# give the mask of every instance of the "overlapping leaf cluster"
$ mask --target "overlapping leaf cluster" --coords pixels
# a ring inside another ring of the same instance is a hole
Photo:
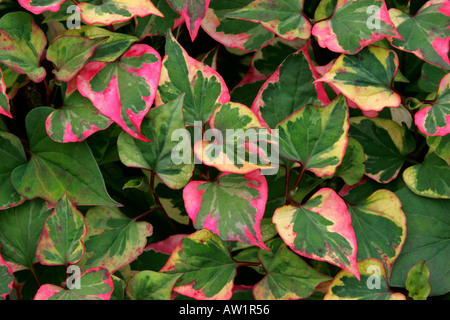
[[[450,127],[450,0],[409,1],[357,0],[102,0],[21,0],[0,2],[0,298],[5,299],[355,299],[404,300],[446,295],[450,289],[449,269]],[[222,135],[231,130],[256,133],[224,140]]]

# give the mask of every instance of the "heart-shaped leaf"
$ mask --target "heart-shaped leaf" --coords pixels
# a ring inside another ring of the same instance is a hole
[[[354,54],[359,52],[365,47],[388,36],[396,38],[400,38],[392,22],[389,17],[388,11],[384,0],[338,0],[332,16],[330,18],[317,22],[312,29],[312,34],[318,38],[318,42],[320,46],[335,52],[350,54]]]
[[[3,77],[3,73],[1,69],[0,71],[0,115],[4,115],[9,117],[12,118],[10,107],[9,98],[7,94],[7,87]]]
[[[252,109],[269,128],[273,128],[286,118],[306,104],[310,103],[318,105],[327,104],[329,100],[322,83],[313,84],[314,81],[320,77],[314,68],[308,53],[309,41],[304,47],[287,57],[273,74],[264,84],[260,89],[252,105]]]
[[[179,13],[184,19],[192,41],[194,41],[198,33],[200,26],[208,8],[210,0],[167,0],[167,1],[175,12]]]
[[[12,12],[4,15],[0,20],[0,61],[19,74],[26,74],[32,81],[37,83],[42,81],[46,75],[45,68],[40,66],[40,62],[43,56],[47,43],[47,39],[44,33],[36,24],[30,14],[23,12]]]
[[[396,28],[398,32],[404,40],[398,39],[388,39],[393,46],[401,50],[410,52],[414,54],[419,58],[431,63],[445,68],[450,69],[449,51],[450,29],[450,13],[447,0],[429,0],[412,17],[400,10],[395,8],[389,9],[389,16]]]
[[[1,156],[0,169],[0,181],[1,185],[0,192],[0,209],[5,209],[21,204],[25,199],[15,189],[11,181],[11,175],[13,170],[19,166],[25,164],[27,161],[24,149],[18,137],[8,132],[0,132],[0,152]]]
[[[260,226],[267,198],[267,183],[265,178],[258,169],[245,175],[233,174],[221,174],[214,182],[194,181],[190,182],[183,190],[183,197],[188,215],[192,220],[195,228],[199,229],[204,228],[220,236],[221,240],[230,240],[243,242],[258,246],[264,249],[267,249],[262,240]]]
[[[135,44],[121,57],[119,61],[110,63],[102,62],[90,62],[81,70],[77,77],[77,86],[80,93],[84,96],[90,99],[94,106],[104,115],[110,118],[120,126],[127,132],[134,137],[145,141],[149,141],[140,132],[140,127],[143,119],[150,109],[156,96],[156,91],[158,84],[161,67],[161,59],[159,53],[150,46],[143,44]]]
[[[334,174],[337,168],[341,163],[344,156],[348,139],[347,133],[349,128],[348,117],[348,109],[346,99],[341,95],[327,105],[323,107],[312,105],[307,105],[297,111],[276,126],[279,131],[280,155],[290,160],[298,162],[304,166],[304,170],[309,170],[320,177]]]
[[[219,0],[211,0],[210,4],[201,25],[205,32],[211,37],[220,43],[230,48],[236,48],[245,51],[255,51],[260,49],[271,42],[274,38],[274,34],[264,28],[261,24],[248,21],[240,21],[236,19],[228,18],[227,14],[235,11],[241,9],[252,2],[251,0],[223,1]]]
[[[33,300],[109,300],[114,289],[113,281],[110,272],[103,268],[92,268],[81,274],[78,280],[80,284],[79,288],[75,287],[71,289],[65,289],[56,285],[48,284],[42,285],[37,292]]]
[[[108,38],[104,37],[91,39],[78,36],[59,36],[52,42],[47,50],[46,59],[54,63],[55,67],[54,74],[59,81],[68,82],[73,79],[91,57],[98,46]]]
[[[383,264],[378,260],[373,258],[369,258],[358,262],[358,269],[362,279],[357,279],[347,271],[343,270],[338,273],[330,285],[327,294],[325,295],[324,300],[406,300],[406,297],[400,293],[395,293],[390,290]]]
[[[214,112],[210,119],[209,123],[215,139],[214,141],[204,140],[197,141],[194,147],[195,155],[206,165],[215,167],[223,172],[245,174],[258,169],[267,169],[274,168],[278,165],[277,152],[277,143],[276,138],[268,133],[266,128],[262,125],[254,113],[247,106],[237,103],[230,102],[219,106]],[[269,158],[268,151],[269,140],[272,154]]]
[[[450,73],[449,73],[443,77],[439,85],[436,98],[433,103],[433,104],[426,106],[415,114],[415,123],[421,132],[427,135],[434,136],[444,136],[450,133]]]
[[[233,281],[236,274],[237,264],[231,257],[225,244],[221,241],[219,237],[205,229],[203,229],[192,234],[184,238],[177,246],[164,267],[159,271],[170,274],[181,274],[173,290],[178,293],[200,300],[227,300],[232,297]]]
[[[331,188],[322,188],[317,192],[303,205],[299,207],[288,205],[282,207],[276,210],[273,216],[273,222],[276,226],[278,232],[286,244],[295,252],[301,255],[312,259],[329,262],[351,273],[359,279],[359,274],[356,263],[357,247],[356,239],[354,231],[352,227],[352,220],[345,203]]]
[[[41,107],[31,110],[26,119],[26,128],[30,143],[31,158],[29,162],[14,169],[12,176],[12,182],[17,191],[28,199],[39,197],[43,198],[52,204],[56,204],[66,192],[68,198],[75,204],[82,205],[97,205],[116,206],[120,205],[108,195],[100,170],[86,142],[73,144],[61,144],[53,141],[47,134],[45,128],[45,120],[54,109],[46,107]]]
[[[446,161],[437,156],[434,152],[429,152],[422,163],[407,168],[403,173],[403,179],[407,187],[409,188],[415,193],[421,196],[435,198],[450,199],[450,188],[449,184],[450,180],[450,168]]]
[[[77,5],[81,13],[81,17],[86,24],[96,24],[109,25],[116,23],[127,21],[136,16],[143,17],[151,14],[163,17],[163,15],[153,4],[150,0],[96,0],[88,2],[81,2]]]
[[[266,273],[265,277],[254,286],[253,293],[256,300],[286,300],[303,299],[309,297],[320,283],[331,279],[331,278],[318,272],[310,266],[297,255],[291,251],[281,239],[278,238],[266,243],[270,251],[258,250],[258,258],[264,267]]]
[[[13,288],[13,285],[15,277],[14,277],[13,273],[4,260],[0,253],[0,300],[5,300],[6,296],[10,294]]]
[[[31,201],[27,201],[19,206],[2,211],[0,215],[0,233],[1,253],[3,258],[12,272],[33,268],[33,264],[37,262],[36,251],[37,245],[43,229],[45,221],[51,212],[44,201],[40,199],[36,199]]]
[[[84,240],[85,248],[86,251],[78,265],[85,270],[94,267],[102,267],[107,269],[112,273],[133,261],[138,256],[142,253],[147,242],[147,237],[151,236],[153,232],[152,225],[145,221],[139,222],[129,218],[118,209],[98,206],[91,209],[87,212],[85,220],[88,228],[88,232]]]
[[[304,0],[283,0],[279,1],[275,0],[255,0],[243,8],[226,15],[227,18],[235,18],[260,23],[268,30],[287,40],[293,40],[297,38],[304,39],[308,39],[311,34],[311,24],[303,14],[303,6]]]
[[[83,216],[65,195],[58,201],[54,211],[47,217],[36,251],[36,256],[41,264],[50,265],[63,265],[76,264],[83,256],[85,249],[82,239],[86,236],[87,228]]]
[[[442,199],[434,199],[422,197],[415,194],[407,188],[403,188],[395,193],[402,203],[402,209],[406,215],[407,227],[407,235],[405,243],[402,250],[393,267],[390,279],[391,286],[404,288],[409,270],[419,261],[425,260],[430,270],[430,275],[429,282],[431,287],[430,296],[446,294],[450,289],[450,279],[446,276],[442,276],[449,273],[449,266],[446,258],[450,256],[450,217],[448,214],[450,211],[450,201]]]
[[[201,121],[203,124],[207,122],[215,108],[222,104],[229,102],[230,98],[228,89],[222,76],[210,67],[190,57],[186,51],[176,40],[170,32],[167,32],[166,53],[162,63],[163,64],[155,104],[159,106],[176,99],[180,94],[185,93],[184,104],[184,118],[186,126],[193,126],[195,121]]]
[[[181,275],[182,274],[176,274],[160,273],[153,271],[143,271],[135,274],[129,281],[126,290],[127,295],[132,300],[170,300],[171,298],[172,290],[176,282]]]
[[[405,215],[401,209],[401,202],[393,192],[381,189],[375,192],[362,202],[357,205],[348,205],[348,210],[351,214],[352,224],[355,234],[358,246],[357,259],[359,261],[369,258],[374,258],[382,261],[389,278],[394,262],[399,255],[406,238],[406,220]]]
[[[363,147],[365,155],[366,175],[375,180],[382,183],[387,183],[396,178],[409,153],[415,149],[415,142],[412,135],[408,130],[392,120],[379,118],[354,117],[350,119],[350,128],[349,132],[350,136],[356,139]]]
[[[54,12],[58,11],[62,2],[67,1],[65,0],[18,0],[19,4],[26,9],[31,12],[37,15],[41,14],[43,12],[48,10],[49,11]]]
[[[426,300],[431,290],[430,285],[428,280],[430,275],[430,270],[427,265],[425,259],[416,264],[409,270],[406,281],[405,286],[408,291],[408,296],[416,300]]]
[[[175,189],[181,189],[188,183],[193,173],[194,167],[193,158],[191,155],[191,141],[183,138],[181,142],[172,139],[179,129],[184,131],[185,127],[183,119],[183,100],[184,96],[180,96],[175,100],[166,104],[150,110],[142,125],[142,134],[154,142],[146,142],[135,139],[124,132],[119,136],[118,143],[118,150],[121,161],[127,166],[140,168],[154,171],[157,176],[169,187]],[[189,155],[183,155],[184,162],[174,162],[174,156],[172,152],[178,147],[184,150],[189,150]]]

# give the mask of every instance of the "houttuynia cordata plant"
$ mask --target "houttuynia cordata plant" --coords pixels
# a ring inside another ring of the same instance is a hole
[[[450,0],[67,0],[5,0],[0,2],[0,298],[8,300],[79,299],[83,300],[240,299],[263,300],[308,299],[419,300],[448,298],[450,243],[450,55]]]

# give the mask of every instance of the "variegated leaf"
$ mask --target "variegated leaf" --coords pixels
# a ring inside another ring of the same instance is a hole
[[[352,220],[345,203],[331,188],[322,188],[317,192],[303,205],[299,207],[288,205],[282,207],[276,210],[273,216],[273,222],[276,226],[278,232],[286,244],[295,252],[303,256],[320,261],[325,261],[335,265],[349,272],[359,279],[359,272],[356,265],[357,245],[355,233],[352,227]]]
[[[291,251],[281,239],[277,238],[267,243],[269,251],[259,249],[258,254],[258,259],[264,267],[265,273],[265,277],[253,287],[253,294],[256,300],[294,300],[307,298],[313,293],[315,288],[321,283],[332,278],[318,272],[310,266],[297,255]]]
[[[34,300],[110,300],[114,287],[110,271],[103,268],[92,268],[81,274],[80,277],[74,280],[79,281],[80,285],[79,288],[75,286],[71,289],[67,289],[51,284],[46,284],[41,286],[35,295]]]
[[[398,69],[399,63],[398,58],[395,51],[376,46],[370,46],[365,48],[355,55],[350,55],[342,54],[335,62],[331,68],[324,76],[317,80],[319,82],[325,82],[338,90],[363,111],[380,111],[386,107],[398,107],[401,102],[400,95],[396,93],[392,87],[393,80]]]
[[[195,121],[201,121],[203,125],[208,121],[215,108],[222,104],[229,102],[230,98],[228,89],[222,77],[213,69],[189,56],[185,49],[179,44],[170,32],[168,32],[166,42],[166,54],[162,62],[163,66],[161,72],[160,80],[155,102],[156,107],[176,99],[180,94],[185,93],[184,104],[184,118],[186,126],[193,126]]]
[[[369,258],[358,262],[358,269],[362,279],[357,279],[347,271],[344,270],[338,273],[332,282],[328,289],[328,291],[323,300],[406,300],[406,297],[402,293],[393,293],[389,287],[385,271],[383,265],[379,260],[373,258]]]
[[[425,3],[417,12],[413,17],[398,9],[392,8],[389,11],[389,15],[396,28],[403,39],[388,39],[393,46],[401,50],[410,52],[414,54],[419,58],[428,62],[445,68],[450,69],[449,49],[450,33],[450,9],[448,0],[430,0]]]
[[[447,135],[443,136],[427,136],[427,143],[430,148],[433,152],[444,160],[450,165],[450,135]]]
[[[4,15],[0,20],[0,61],[19,74],[26,74],[32,81],[37,83],[42,81],[46,75],[45,69],[39,65],[42,59],[47,43],[47,39],[44,33],[36,24],[30,14],[23,12],[12,12]]]
[[[153,232],[152,224],[144,221],[138,222],[129,218],[118,209],[98,206],[91,209],[87,212],[85,220],[88,228],[88,232],[84,240],[85,248],[86,251],[78,265],[84,270],[94,267],[102,267],[107,269],[112,273],[130,263],[142,253],[147,242],[147,237],[151,236]]]
[[[278,165],[270,162],[278,156],[272,153],[269,158],[268,151],[269,140],[271,144],[270,148],[273,153],[277,153],[277,141],[271,141],[277,138],[272,138],[268,131],[260,122],[254,113],[247,106],[237,103],[230,102],[219,106],[214,112],[210,119],[209,124],[214,136],[214,141],[206,140],[201,140],[195,143],[194,148],[195,155],[206,165],[216,167],[222,172],[245,174],[258,169],[269,169]]]
[[[52,42],[47,50],[46,58],[55,65],[55,70],[53,72],[57,80],[65,82],[72,80],[88,61],[94,53],[97,47],[107,39],[106,37],[95,38],[93,39],[77,36],[59,36]]]
[[[5,300],[6,298],[11,292],[13,288],[13,284],[15,278],[11,269],[4,260],[1,255],[1,251],[0,252],[0,300]],[[0,245],[0,250],[1,250],[1,246]]]
[[[0,69],[0,115],[4,115],[8,117],[12,118],[9,100],[9,98],[7,94],[7,87],[5,82],[4,80],[3,73]]]
[[[431,290],[430,285],[428,280],[430,276],[430,270],[424,259],[416,264],[409,270],[406,281],[405,286],[408,291],[408,296],[415,300],[426,300]]]
[[[311,105],[307,105],[294,113],[276,126],[279,131],[280,155],[290,160],[298,162],[304,167],[304,170],[310,170],[319,177],[333,175],[343,159],[345,152],[348,140],[347,132],[349,127],[348,118],[348,109],[346,99],[341,95],[326,106],[322,107]]]
[[[417,83],[419,88],[423,91],[431,93],[436,93],[438,90],[440,82],[444,76],[450,72],[450,71],[438,66],[427,63],[423,63],[422,70],[420,78]]]
[[[446,74],[440,82],[436,98],[432,104],[424,107],[415,114],[415,123],[422,133],[431,136],[444,136],[450,133],[450,73]]]
[[[304,39],[308,39],[311,34],[311,25],[309,21],[303,14],[303,6],[304,0],[253,0],[252,2],[243,8],[226,15],[227,18],[234,18],[261,23],[263,27],[270,31],[287,40],[293,40],[297,38]]]
[[[275,126],[308,103],[319,105],[327,104],[329,100],[322,83],[312,84],[319,77],[313,66],[308,53],[309,41],[303,48],[288,56],[282,63],[275,72],[264,84],[260,89],[252,105],[252,110],[260,117],[262,122],[270,128],[275,128]]]
[[[153,170],[158,177],[169,187],[175,189],[181,189],[188,183],[193,173],[194,167],[190,140],[184,138],[179,142],[172,140],[177,131],[185,129],[183,118],[183,100],[184,96],[182,95],[175,100],[166,104],[150,110],[143,122],[142,127],[142,134],[154,142],[146,142],[135,139],[124,132],[119,136],[118,143],[118,150],[121,161],[127,166],[132,167],[136,167],[148,170]],[[181,159],[175,159],[174,154],[176,148],[180,148],[184,153],[187,149],[190,153],[179,158]]]
[[[239,241],[258,246],[266,250],[267,248],[261,238],[261,233],[260,224],[264,214],[264,210],[267,199],[267,183],[265,178],[258,169],[244,175],[234,174],[221,174],[214,182],[196,181],[191,182],[183,189],[183,197],[185,204],[186,210],[196,229],[206,229],[218,235],[223,240]]]
[[[183,18],[180,18],[180,15],[173,10],[168,3],[167,0],[151,0],[157,8],[165,17],[162,17],[154,15],[150,15],[143,17],[135,17],[136,24],[135,35],[141,40],[147,36],[165,36],[168,29],[172,30],[178,26],[183,22]]]
[[[365,172],[365,160],[364,151],[360,143],[356,140],[350,137],[349,138],[344,157],[341,164],[339,166],[336,171],[336,175],[342,178],[347,185],[354,185],[360,181],[363,176]]]
[[[369,258],[374,258],[382,261],[389,277],[394,263],[399,255],[405,241],[406,235],[406,219],[405,215],[401,209],[401,203],[395,194],[387,190],[381,189],[375,192],[362,202],[353,206],[348,204],[348,210],[351,216],[353,229],[354,229],[358,246],[357,259],[359,261]]]
[[[167,1],[175,12],[179,13],[184,19],[192,41],[194,41],[198,33],[201,24],[204,17],[209,6],[210,0],[167,0]]]
[[[153,4],[150,0],[95,0],[88,2],[81,2],[77,5],[80,10],[83,21],[88,24],[95,24],[110,25],[113,23],[124,22],[136,16],[143,17],[151,14],[163,17],[163,15]]]
[[[238,264],[232,259],[225,244],[221,241],[219,237],[205,229],[203,229],[192,234],[186,237],[179,243],[167,262],[160,272],[171,274],[181,274],[181,276],[175,284],[174,291],[180,294],[200,300],[229,300],[232,296],[233,282]]]
[[[226,15],[242,8],[251,3],[251,0],[223,1],[219,0],[211,0],[210,4],[205,17],[202,22],[201,26],[207,34],[220,43],[230,48],[236,48],[245,51],[255,51],[260,49],[271,42],[274,38],[274,34],[264,28],[261,24],[248,21],[240,21],[236,19],[227,18]]]
[[[82,95],[90,99],[93,104],[101,113],[115,122],[133,137],[145,141],[149,141],[140,133],[140,127],[143,119],[150,109],[155,98],[161,67],[161,59],[159,53],[150,46],[143,44],[135,44],[121,57],[119,61],[110,63],[102,62],[89,62],[79,73],[77,77],[77,88]]]
[[[393,120],[380,118],[354,117],[350,119],[350,128],[349,132],[350,136],[357,140],[363,147],[365,155],[365,173],[371,178],[382,183],[387,183],[396,178],[403,164],[407,158],[407,155],[415,149],[415,141],[412,134],[406,128],[401,126]]]
[[[0,232],[1,254],[6,263],[12,272],[33,268],[33,264],[37,263],[36,250],[45,222],[51,211],[43,200],[39,199],[36,199],[26,202],[18,206],[2,211],[0,215]]]
[[[56,204],[64,194],[76,205],[94,205],[121,206],[109,196],[100,170],[86,142],[71,144],[65,144],[54,142],[48,135],[45,128],[45,121],[54,109],[47,107],[38,107],[29,112],[26,119],[26,129],[30,144],[31,158],[29,162],[14,169],[12,176],[12,182],[16,190],[27,199],[39,197],[43,198],[51,204]]]
[[[407,168],[403,173],[403,179],[407,187],[409,188],[415,193],[421,196],[435,198],[450,199],[450,188],[449,184],[450,180],[450,168],[446,161],[437,156],[434,152],[430,151],[427,155],[422,163]]]
[[[72,204],[68,198],[64,195],[58,202],[55,209],[47,218],[38,243],[36,251],[36,255],[40,263],[46,265],[63,265],[76,264],[82,257],[85,250],[83,240],[87,232],[87,228],[82,213]]]
[[[312,34],[318,38],[318,42],[321,47],[330,49],[332,51],[341,53],[352,54],[357,53],[367,46],[388,36],[396,38],[400,38],[392,22],[389,17],[388,11],[384,0],[338,0],[335,8],[331,17],[327,19],[317,22],[313,27]]]
[[[37,15],[38,15],[45,11],[49,11],[54,12],[58,11],[62,2],[67,1],[65,0],[18,0],[19,4],[26,9],[31,12]]]
[[[146,270],[137,273],[130,279],[126,288],[127,295],[132,300],[170,300],[171,298],[172,290],[176,282],[181,275],[182,274],[175,274],[161,273]]]

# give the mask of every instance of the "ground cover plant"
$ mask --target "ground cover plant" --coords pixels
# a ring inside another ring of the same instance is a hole
[[[8,300],[84,299],[123,300],[196,299],[306,299],[419,300],[448,298],[450,246],[450,150],[449,143],[450,121],[450,0],[413,1],[385,0],[13,0],[0,3],[0,298]]]

